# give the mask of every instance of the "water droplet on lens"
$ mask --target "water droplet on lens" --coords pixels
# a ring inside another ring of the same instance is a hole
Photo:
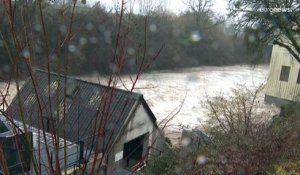
[[[255,42],[256,38],[254,35],[250,35],[248,38],[248,41],[251,43]]]
[[[150,31],[152,32],[156,32],[157,30],[157,26],[155,24],[151,24],[149,28]]]
[[[81,37],[79,40],[79,44],[82,46],[86,44],[87,44],[87,39],[85,37]]]
[[[129,48],[128,47],[127,52],[129,55],[133,55],[135,52],[134,48]]]
[[[42,26],[38,24],[37,24],[35,25],[34,26],[34,30],[38,32],[42,30]]]
[[[93,24],[90,23],[86,25],[86,29],[90,31],[93,30],[94,27]]]
[[[190,34],[192,35],[190,36],[192,41],[197,42],[201,40],[202,38],[199,32],[200,31],[194,31]]]
[[[90,37],[89,39],[90,43],[95,44],[99,41],[98,40],[96,37]]]
[[[205,164],[207,160],[205,156],[201,155],[200,154],[197,158],[197,162],[200,166],[201,165]]]
[[[184,148],[185,147],[189,146],[191,142],[191,139],[187,137],[184,137],[183,139],[182,137],[181,144]]]
[[[59,28],[60,32],[64,33],[65,31],[66,33],[67,27],[65,25],[61,25]]]
[[[70,45],[69,44],[68,49],[70,52],[75,52],[76,50],[76,46],[74,45]]]
[[[22,55],[22,56],[28,59],[29,57],[30,59],[30,53],[28,49],[26,47],[24,50],[23,48]]]

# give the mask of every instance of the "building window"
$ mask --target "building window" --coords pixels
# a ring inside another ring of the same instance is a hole
[[[297,84],[300,84],[300,68],[298,71]]]
[[[280,81],[284,81],[288,82],[290,71],[290,66],[282,66],[281,69],[280,77]]]

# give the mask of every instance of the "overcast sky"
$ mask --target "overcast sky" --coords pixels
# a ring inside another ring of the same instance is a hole
[[[178,14],[184,10],[185,6],[182,2],[182,0],[167,0],[168,3],[167,8],[174,12],[174,13]],[[226,0],[212,0],[214,5],[213,8],[213,9],[216,13],[225,14],[226,12],[227,5]],[[100,0],[101,4],[112,5],[114,0]],[[90,2],[94,3],[100,1],[98,0],[91,0]],[[137,3],[138,0],[136,0]]]
[[[227,4],[225,0],[212,0],[214,5],[213,8],[214,11],[218,13],[225,14],[226,12]],[[182,0],[169,0],[169,9],[176,13],[180,13],[185,6],[182,2]]]

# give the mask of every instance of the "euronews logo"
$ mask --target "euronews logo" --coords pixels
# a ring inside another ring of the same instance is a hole
[[[266,12],[275,13],[288,12],[292,12],[292,9],[290,8],[284,8],[280,7],[278,8],[262,8],[258,10],[261,12]]]

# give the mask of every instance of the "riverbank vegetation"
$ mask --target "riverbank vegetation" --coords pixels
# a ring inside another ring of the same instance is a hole
[[[7,80],[7,87],[1,93],[1,106],[8,106],[7,98],[12,81],[16,83],[16,92],[23,121],[24,134],[28,134],[24,120],[27,115],[23,113],[22,98],[20,94],[21,82],[24,77],[30,77],[34,88],[33,97],[40,98],[42,92],[51,99],[51,88],[55,88],[55,84],[50,84],[50,72],[55,72],[67,75],[96,73],[110,75],[107,83],[110,88],[115,89],[120,81],[120,75],[133,72],[135,76],[130,76],[131,85],[127,90],[131,92],[136,88],[136,84],[142,73],[149,70],[173,69],[206,65],[225,65],[264,62],[269,55],[265,43],[260,43],[267,25],[272,28],[267,30],[273,35],[267,35],[268,39],[280,45],[281,34],[290,36],[289,40],[293,41],[294,33],[299,33],[299,22],[298,13],[290,19],[294,19],[293,23],[287,25],[289,16],[279,17],[274,19],[271,13],[249,23],[262,24],[260,30],[251,25],[242,25],[243,31],[237,35],[233,25],[213,12],[209,0],[186,0],[187,9],[180,14],[175,15],[162,6],[152,6],[154,1],[138,1],[147,3],[140,3],[140,13],[134,13],[128,1],[124,1],[110,9],[98,3],[93,6],[84,5],[75,0],[68,3],[58,0],[2,0],[0,8],[0,81]],[[149,160],[148,165],[145,170],[146,174],[288,174],[299,173],[299,144],[300,122],[298,112],[299,107],[289,106],[284,112],[277,116],[272,115],[270,111],[260,108],[262,101],[257,99],[258,91],[252,92],[245,88],[234,91],[230,97],[217,96],[205,102],[207,113],[210,119],[204,131],[208,136],[209,142],[190,149],[190,142],[185,141],[181,148],[174,148],[169,145],[162,156]],[[51,158],[59,159],[59,136],[53,132],[52,139],[56,153],[53,158],[49,151],[45,154],[48,160],[49,174],[60,173],[62,165],[67,163],[65,154],[63,163],[57,161],[53,166]],[[94,157],[90,157],[93,163],[91,173],[98,173],[100,169],[111,168],[106,166],[108,151],[99,152],[97,150]],[[39,91],[37,86],[39,79],[35,79],[34,72],[36,68],[47,70],[49,83],[48,91]],[[112,103],[110,98],[115,94],[112,92],[99,103],[99,114],[107,115]],[[100,144],[106,133],[105,127],[107,119],[102,119],[95,126],[101,126],[92,134],[96,135]],[[60,107],[65,119],[69,96],[65,85],[63,99]],[[37,174],[41,174],[41,159],[32,157],[33,171]],[[244,1],[230,1],[235,5],[235,9],[242,10],[250,5]],[[44,100],[40,99],[38,111],[41,123],[45,122],[44,117],[45,108],[41,106]],[[51,111],[52,105],[50,101],[49,116],[61,117],[58,111]],[[1,157],[1,168],[8,172],[5,158]],[[45,128],[42,129],[43,141],[47,141]],[[299,50],[299,44],[292,42],[291,46]],[[258,18],[251,13],[244,13],[254,19]],[[83,175],[88,162],[84,161]],[[74,88],[73,95],[77,93],[79,89]],[[29,134],[26,143],[31,143]],[[68,146],[65,137],[64,147]],[[249,18],[243,18],[247,23]],[[68,173],[65,167],[64,174]],[[106,107],[101,109],[101,104]],[[278,32],[274,38],[274,32]],[[13,125],[14,121],[9,120]]]
[[[258,40],[257,36],[250,29],[247,35],[235,35],[232,24],[225,20],[225,17],[219,16],[212,11],[209,1],[205,4],[200,1],[195,1],[195,4],[187,4],[187,10],[177,15],[169,11],[162,6],[155,6],[151,4],[140,4],[140,9],[144,10],[139,13],[132,13],[128,3],[124,11],[122,25],[122,40],[124,47],[121,54],[129,56],[121,73],[131,73],[136,72],[143,58],[152,58],[158,55],[156,59],[151,61],[150,70],[172,69],[205,65],[226,65],[250,63],[255,59],[255,54],[249,52],[249,47],[246,43],[252,43]],[[39,11],[35,1],[20,1],[14,1],[12,8],[14,16],[20,20],[14,22],[13,26],[21,36],[26,28],[26,38],[22,38],[22,54],[24,58],[30,57],[30,61],[38,68],[45,69],[45,47],[49,47],[48,54],[50,58],[50,65],[54,71],[61,65],[68,64],[70,74],[84,74],[97,72],[108,74],[114,72],[114,66],[111,61],[115,54],[114,48],[118,41],[116,38],[119,32],[117,17],[119,13],[113,8],[104,7],[101,3],[90,6],[78,3],[72,11],[72,4],[62,4],[57,1],[43,1],[42,6],[44,19],[42,24],[39,18]],[[9,72],[11,62],[10,57],[18,53],[6,50],[13,47],[13,37],[10,33],[9,20],[1,17],[0,24],[0,73]],[[2,17],[6,12],[5,6],[0,6],[0,13]],[[72,36],[68,36],[68,24],[72,24]],[[64,57],[70,57],[69,61],[65,64]],[[30,18],[30,22],[26,22],[29,16],[35,18]],[[45,43],[45,38],[49,39],[48,43]],[[72,19],[66,18],[72,14]],[[43,35],[47,32],[46,38]],[[199,4],[199,8],[194,8]]]
[[[300,142],[300,131],[299,104],[292,104],[288,106],[278,115],[274,115],[275,111],[270,110],[272,107],[265,108],[263,102],[259,97],[259,90],[255,91],[250,90],[243,88],[235,89],[230,97],[226,96],[219,96],[211,98],[204,102],[209,120],[203,131],[208,135],[210,141],[205,143],[201,137],[195,140],[182,138],[182,142],[180,147],[170,147],[162,157],[151,160],[145,171],[149,174],[209,174],[213,175],[220,174],[243,174],[247,175],[254,174],[300,174],[299,166],[300,154],[299,150]]]

